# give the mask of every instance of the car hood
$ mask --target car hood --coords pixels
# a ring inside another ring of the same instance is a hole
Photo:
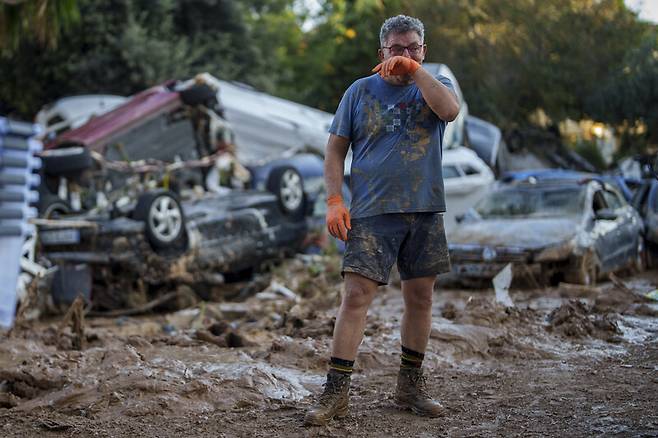
[[[578,218],[552,218],[530,219],[526,218],[520,219],[491,219],[460,223],[452,233],[448,234],[448,239],[451,244],[456,244],[532,248],[539,248],[556,244],[563,242],[575,236],[579,228]]]

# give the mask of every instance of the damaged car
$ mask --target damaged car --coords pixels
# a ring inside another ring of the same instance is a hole
[[[321,189],[312,178],[306,188],[303,174],[315,173],[323,167],[320,159],[311,160],[293,155],[269,162],[244,165],[237,160],[231,128],[222,115],[215,90],[205,84],[189,81],[185,83],[171,82],[139,93],[125,103],[77,128],[65,132],[47,144],[42,156],[44,164],[41,204],[40,238],[42,255],[59,267],[53,285],[53,297],[66,301],[77,295],[86,296],[97,309],[112,309],[135,306],[134,296],[141,296],[143,301],[185,283],[201,293],[223,283],[228,277],[256,270],[267,261],[298,252],[305,239],[310,215]]]
[[[645,171],[645,177],[642,181],[641,185],[636,190],[631,203],[639,213],[644,221],[645,229],[644,237],[647,245],[647,264],[651,267],[658,266],[658,155],[652,165],[647,165]]]
[[[627,268],[639,271],[644,270],[645,248],[642,219],[613,186],[599,181],[588,179],[579,181],[571,179],[563,180],[554,179],[542,181],[530,178],[509,183],[500,183],[460,219],[460,223],[449,236],[449,247],[454,276],[466,279],[491,279],[508,264],[512,263],[514,274],[529,275],[545,284],[555,284],[560,281],[588,285],[592,285],[605,274]]]
[[[52,294],[55,301],[70,301],[78,295],[86,297],[96,309],[115,309],[135,306],[154,298],[164,290],[173,290],[182,285],[188,285],[203,296],[206,291],[225,282],[227,274],[235,274],[258,269],[259,265],[267,260],[293,255],[300,247],[306,234],[306,221],[292,220],[281,211],[277,197],[265,191],[239,190],[218,194],[208,193],[200,197],[181,199],[172,192],[162,189],[148,191],[140,195],[130,212],[123,216],[113,218],[111,212],[101,212],[80,217],[70,216],[41,225],[39,232],[41,254],[59,267],[54,280]]]

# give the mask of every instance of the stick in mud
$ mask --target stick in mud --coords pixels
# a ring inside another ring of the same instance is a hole
[[[174,291],[159,297],[151,301],[140,307],[128,309],[120,309],[104,312],[95,311],[87,313],[90,316],[119,317],[120,316],[130,316],[145,313],[162,304],[171,300],[179,295],[179,291]]]
[[[59,327],[60,333],[64,328],[70,324],[73,337],[72,338],[72,347],[76,350],[83,350],[85,342],[84,333],[84,309],[85,305],[84,300],[80,295],[73,302],[69,308],[61,322]]]

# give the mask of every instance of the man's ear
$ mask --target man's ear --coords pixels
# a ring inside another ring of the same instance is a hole
[[[384,60],[384,56],[383,51],[380,47],[380,49],[378,49],[378,60],[379,58],[380,62],[383,62]]]

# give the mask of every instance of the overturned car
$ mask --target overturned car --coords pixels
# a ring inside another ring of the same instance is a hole
[[[316,182],[322,164],[319,158],[293,155],[269,162],[244,165],[237,160],[231,127],[224,119],[214,90],[206,84],[189,81],[185,83],[172,82],[141,92],[114,109],[52,139],[42,155],[44,165],[39,209],[42,217],[39,226],[42,255],[59,267],[52,289],[54,299],[66,302],[80,294],[88,298],[98,310],[133,307],[136,295],[143,301],[184,283],[201,293],[233,276],[258,269],[265,261],[298,252],[306,236],[309,216],[322,189]]]
[[[612,186],[590,179],[578,181],[572,179],[540,181],[532,178],[498,185],[460,219],[460,223],[449,236],[449,247],[454,276],[465,279],[491,279],[508,263],[512,263],[515,272],[524,275],[530,274],[545,284],[554,284],[560,281],[589,285],[593,284],[604,274],[625,268],[644,269],[645,245],[642,237],[643,223],[638,214]]]

